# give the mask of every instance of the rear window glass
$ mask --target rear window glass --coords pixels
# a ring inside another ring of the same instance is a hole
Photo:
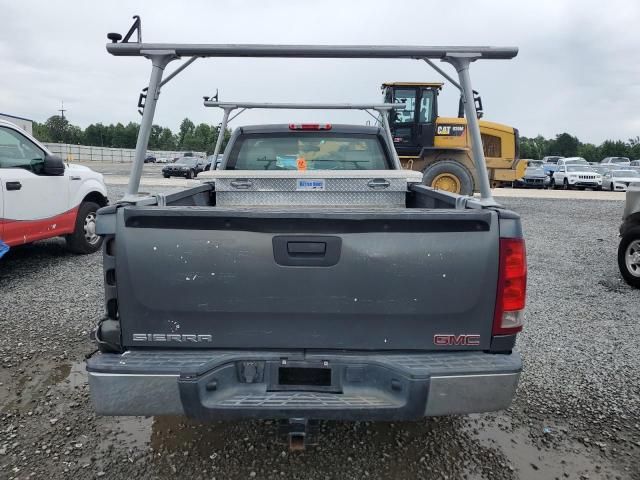
[[[384,151],[377,136],[365,134],[359,135],[352,134],[312,133],[287,133],[280,134],[252,134],[239,137],[235,144],[228,161],[228,168],[240,170],[382,170],[389,169]]]

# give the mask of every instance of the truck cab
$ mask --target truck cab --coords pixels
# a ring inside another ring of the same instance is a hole
[[[89,253],[97,251],[103,241],[95,232],[96,211],[108,203],[107,192],[102,175],[84,166],[64,163],[33,137],[11,123],[0,120],[0,242],[10,248],[40,240],[60,236],[65,237],[70,250],[77,253]]]

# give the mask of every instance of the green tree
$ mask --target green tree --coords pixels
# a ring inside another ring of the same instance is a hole
[[[34,121],[32,125],[32,132],[34,137],[38,140],[42,142],[51,142],[52,140],[49,134],[49,130],[45,124]]]
[[[578,149],[578,156],[583,158],[590,162],[598,162],[602,159],[599,148],[593,144],[589,143],[581,144]]]
[[[151,149],[155,150],[159,149],[160,138],[163,128],[159,125],[154,124],[151,129],[149,141],[148,145],[150,150]]]
[[[567,133],[563,133],[556,136],[556,138],[549,143],[547,155],[553,155],[555,154],[567,157],[577,156],[578,150],[580,143],[577,138]]]
[[[158,149],[163,150],[169,151],[177,149],[177,141],[176,137],[169,128],[164,127],[159,135],[158,144]]]
[[[124,148],[136,148],[137,139],[139,128],[139,124],[133,122],[129,122],[125,127],[125,143]]]
[[[193,136],[195,130],[195,126],[193,122],[189,119],[185,118],[181,123],[179,130],[178,137],[178,144],[179,148],[184,148],[185,141],[189,142],[189,143],[193,141],[191,137]]]
[[[66,136],[66,131],[69,124],[67,119],[59,115],[55,115],[48,118],[45,123],[45,127],[48,133],[51,142],[60,142],[65,143],[67,139]]]
[[[105,146],[106,129],[104,125],[100,123],[87,126],[84,133],[86,145],[97,146]],[[106,140],[108,141],[108,137]]]
[[[85,144],[84,137],[84,131],[80,127],[73,125],[68,125],[65,132],[65,143],[74,144]]]
[[[622,156],[627,157],[630,153],[630,148],[627,143],[620,140],[616,141],[611,140],[607,140],[601,144],[600,148],[600,153],[602,157],[618,156]]]

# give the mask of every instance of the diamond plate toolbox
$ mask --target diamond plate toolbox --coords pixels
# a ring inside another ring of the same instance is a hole
[[[215,182],[216,204],[220,206],[323,206],[404,207],[409,183],[421,183],[423,177],[420,173],[407,170],[345,171],[318,170],[312,171],[241,171],[233,170],[225,171],[216,170],[200,174],[199,179],[206,182]]]

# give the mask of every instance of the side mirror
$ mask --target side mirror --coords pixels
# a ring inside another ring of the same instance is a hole
[[[64,175],[65,167],[63,160],[59,157],[55,155],[46,155],[44,159],[43,174],[51,176],[60,176]]]

